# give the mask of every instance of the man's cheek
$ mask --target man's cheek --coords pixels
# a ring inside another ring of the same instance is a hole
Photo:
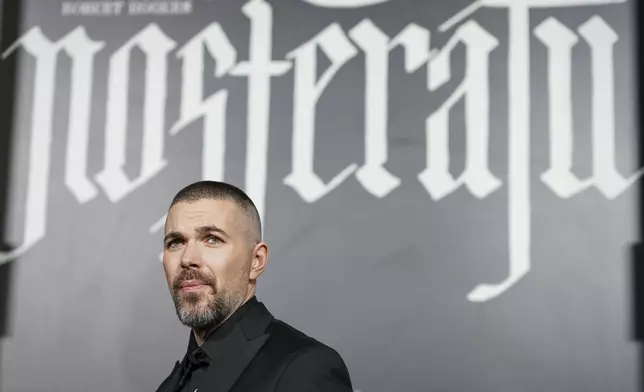
[[[214,248],[205,248],[202,253],[202,260],[204,264],[210,268],[220,270],[226,268],[228,258],[224,251]]]

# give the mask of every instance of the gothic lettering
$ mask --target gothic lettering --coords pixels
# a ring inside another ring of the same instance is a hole
[[[356,164],[349,165],[326,184],[322,180],[314,171],[315,124],[317,103],[320,97],[340,68],[358,53],[337,24],[333,24],[307,42],[286,55],[295,62],[293,124],[292,161],[292,172],[284,179],[284,183],[292,188],[307,202],[312,203],[320,199],[338,186],[358,168]],[[316,81],[318,59],[316,54],[318,47],[332,63]]]
[[[613,48],[619,37],[614,31],[602,18],[595,16],[581,26],[578,31],[588,44],[591,52],[592,82],[592,107],[590,111],[592,118],[593,175],[591,183],[609,199],[614,199],[620,195],[641,177],[642,170],[626,178],[617,171],[616,164],[615,131],[615,116],[614,83],[615,77]]]
[[[178,51],[177,55],[182,61],[182,96],[180,117],[170,131],[173,136],[182,129],[199,118],[203,118],[202,161],[202,179],[207,180],[222,181],[224,177],[224,172],[226,133],[226,109],[228,90],[221,90],[204,99],[203,95],[204,75],[212,74],[216,77],[223,77],[236,65],[237,53],[224,31],[218,23],[213,23],[192,38]],[[215,72],[204,73],[205,51],[215,60],[216,66]]]
[[[272,7],[263,0],[251,0],[241,9],[251,19],[250,60],[239,64],[230,72],[234,75],[248,77],[248,98],[246,168],[245,190],[255,203],[260,215],[264,217],[266,193],[267,162],[269,131],[271,82],[271,77],[284,75],[291,67],[291,63],[287,61],[278,61],[272,60],[273,47],[272,42],[273,30],[273,20]]]
[[[550,122],[549,126],[550,152],[550,163],[549,168],[541,177],[542,181],[561,197],[569,197],[584,190],[590,185],[590,181],[581,181],[572,173],[573,129],[572,96],[571,76],[572,68],[572,49],[578,41],[577,35],[554,18],[549,18],[538,26],[535,30],[535,35],[548,49],[548,82]]]
[[[67,155],[76,157],[67,158],[66,167],[66,183],[81,202],[86,202],[96,194],[94,187],[85,176],[88,126],[88,114],[82,111],[89,109],[87,103],[91,94],[91,85],[85,78],[91,78],[93,70],[93,55],[103,47],[103,42],[93,41],[88,38],[84,28],[78,28],[56,42],[49,40],[38,27],[28,31],[3,54],[5,58],[21,46],[36,60],[34,81],[31,131],[28,170],[23,243],[10,252],[0,252],[0,264],[19,256],[24,253],[45,236],[47,221],[47,209],[49,185],[53,114],[54,102],[55,80],[59,53],[63,50],[75,61],[72,70],[72,84],[70,114],[77,117],[70,122],[69,139],[67,146]]]
[[[167,162],[164,158],[165,126],[165,109],[167,89],[167,57],[169,52],[174,49],[176,43],[165,35],[156,24],[150,24],[115,52],[110,60],[107,109],[105,133],[105,167],[96,177],[96,181],[102,186],[109,199],[113,202],[117,202],[154,177],[166,166]],[[127,147],[129,70],[131,54],[136,46],[146,55],[146,72],[143,117],[143,134],[142,165],[140,173],[134,180],[128,179],[123,167],[125,163]]]
[[[405,66],[407,72],[414,72],[428,61],[430,54],[430,32],[415,24],[411,24],[392,40],[369,20],[365,19],[349,32],[350,36],[365,53],[366,60],[365,119],[365,163],[356,173],[357,180],[372,194],[381,198],[387,195],[400,185],[400,180],[383,167],[388,158],[388,143],[387,136],[388,116],[389,52],[398,45],[403,46],[405,53]]]
[[[417,176],[433,200],[442,200],[464,185],[476,198],[485,198],[503,185],[489,168],[490,97],[490,57],[499,45],[499,40],[473,20],[462,22],[479,8],[507,8],[509,20],[508,84],[508,230],[509,272],[499,283],[477,285],[466,297],[473,302],[486,302],[506,292],[524,277],[531,269],[530,118],[530,9],[616,3],[624,0],[477,0],[439,27],[440,32],[456,29],[442,50],[431,50],[429,30],[411,23],[392,39],[369,19],[360,20],[346,35],[338,23],[333,23],[286,55],[286,60],[273,60],[273,15],[271,5],[264,0],[250,0],[241,8],[251,24],[248,61],[237,62],[238,52],[218,23],[213,23],[190,39],[176,54],[181,61],[181,104],[179,118],[168,131],[173,136],[195,120],[203,119],[202,178],[222,181],[225,173],[227,89],[220,90],[204,98],[203,85],[208,74],[248,78],[248,99],[245,189],[265,216],[272,79],[294,69],[293,145],[291,173],[283,180],[308,204],[318,201],[354,174],[363,187],[375,197],[385,197],[401,185],[400,179],[385,168],[388,160],[387,124],[388,120],[389,55],[399,45],[404,49],[406,73],[427,66],[427,87],[429,95],[452,79],[451,57],[456,45],[463,44],[466,55],[465,77],[450,97],[435,112],[426,114],[426,169]],[[90,39],[80,27],[54,43],[37,28],[29,30],[3,56],[9,55],[20,46],[36,60],[23,243],[13,251],[0,253],[0,264],[19,256],[45,236],[46,226],[56,69],[59,54],[64,51],[72,61],[65,185],[81,204],[96,198],[101,187],[111,202],[119,202],[160,173],[167,163],[164,157],[168,56],[177,44],[155,24],[149,25],[129,40],[109,58],[104,168],[95,178],[100,188],[88,178],[87,161],[95,57],[103,48],[105,43]],[[610,199],[616,198],[640,178],[641,171],[626,177],[617,171],[615,142],[614,49],[618,36],[602,18],[594,16],[578,28],[578,35],[553,17],[536,27],[534,34],[547,49],[550,147],[550,166],[540,179],[557,195],[566,199],[593,187]],[[365,163],[361,166],[352,162],[326,183],[314,172],[315,128],[318,102],[338,72],[361,52],[364,56],[365,90]],[[592,175],[582,180],[572,173],[574,134],[572,95],[572,51],[582,37],[590,52],[592,137]],[[132,51],[140,48],[145,57],[142,163],[140,173],[131,180],[124,172],[128,138],[128,94]],[[464,100],[466,129],[465,168],[458,176],[450,174],[449,115],[458,101]],[[383,3],[388,0],[305,0],[313,6],[331,8],[357,8]],[[318,78],[319,56],[324,56],[331,63]],[[204,73],[206,55],[215,59],[215,70]],[[152,233],[164,227],[162,218],[150,228]]]
[[[466,73],[463,81],[456,90],[436,112],[429,116],[426,122],[427,168],[419,175],[419,179],[434,200],[440,200],[464,185],[477,197],[484,198],[501,186],[501,181],[490,172],[488,156],[489,140],[489,103],[490,99],[489,78],[489,55],[498,45],[498,40],[475,22],[471,21],[460,27],[440,53],[430,61],[428,72],[428,88],[433,91],[451,79],[451,67],[450,58],[453,50],[460,41],[466,46]],[[466,163],[464,171],[456,180],[450,172],[449,135],[450,131],[449,122],[450,109],[461,99],[465,99],[466,107]]]
[[[515,2],[507,2],[509,19],[508,94],[508,193],[509,273],[508,277],[497,284],[480,284],[468,294],[468,300],[475,302],[485,302],[503,293],[513,286],[529,272],[531,265],[531,211],[530,188],[530,34],[530,8],[526,0],[522,0]]]

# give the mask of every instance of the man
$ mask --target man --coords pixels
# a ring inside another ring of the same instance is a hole
[[[192,329],[186,355],[159,387],[159,392],[352,392],[350,377],[342,358],[336,351],[276,319],[255,297],[256,283],[266,266],[268,258],[268,247],[262,240],[259,214],[250,198],[238,188],[221,182],[203,181],[185,187],[175,197],[166,217],[163,262],[166,277],[179,320]]]

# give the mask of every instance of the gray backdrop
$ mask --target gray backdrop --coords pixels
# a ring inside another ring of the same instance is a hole
[[[355,0],[201,0],[163,5],[161,0],[115,5],[75,1],[25,0],[20,42],[4,55],[19,57],[16,123],[14,127],[8,232],[15,250],[0,259],[13,261],[9,334],[2,342],[2,391],[120,392],[153,391],[185,351],[189,331],[177,322],[159,259],[163,237],[158,224],[176,190],[202,178],[223,179],[245,188],[261,207],[271,263],[259,283],[259,297],[276,316],[337,349],[347,361],[355,389],[363,392],[462,391],[637,391],[637,345],[631,339],[629,247],[637,238],[637,123],[635,112],[634,2],[573,1]],[[140,15],[145,6],[158,14]]]

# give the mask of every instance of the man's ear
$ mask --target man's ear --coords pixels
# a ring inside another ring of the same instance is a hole
[[[268,248],[267,244],[263,242],[259,242],[259,243],[255,245],[252,255],[252,261],[250,271],[250,279],[255,280],[263,273],[268,261]]]

